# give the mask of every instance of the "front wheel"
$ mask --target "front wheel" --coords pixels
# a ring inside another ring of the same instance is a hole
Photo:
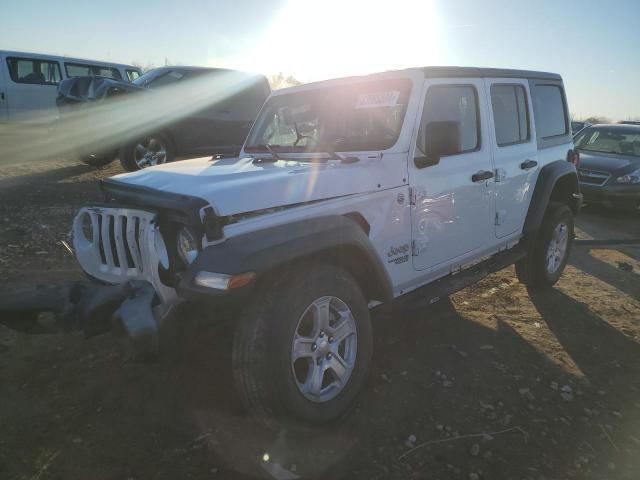
[[[268,424],[273,420],[289,422],[293,420],[295,424],[319,424],[337,419],[348,411],[364,383],[370,365],[372,350],[372,337],[368,305],[355,280],[346,272],[338,267],[316,264],[295,270],[287,281],[269,283],[246,310],[237,329],[234,341],[233,368],[237,387],[244,404],[254,415]]]
[[[162,164],[170,162],[174,160],[175,156],[173,145],[166,135],[161,133],[157,133],[140,138],[123,146],[120,152],[120,160],[124,169],[128,171],[136,171],[148,167]]]
[[[574,236],[574,215],[567,205],[559,203],[551,203],[544,218],[536,239],[529,249],[527,256],[516,264],[516,272],[520,281],[530,288],[536,290],[543,290],[551,287],[558,281],[566,266],[572,248]]]

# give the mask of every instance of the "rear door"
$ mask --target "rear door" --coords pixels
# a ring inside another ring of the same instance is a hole
[[[9,119],[13,121],[27,121],[37,123],[46,123],[54,120],[59,116],[56,105],[57,87],[62,78],[60,65],[58,61],[48,59],[24,57],[14,57],[10,56],[5,59],[8,67],[7,89],[6,96],[9,100],[8,107]]]
[[[428,138],[425,130],[437,131],[439,125],[452,124],[457,127],[455,134],[456,153],[440,157],[437,164],[421,168],[414,162],[410,163],[411,206],[413,251],[413,263],[416,270],[432,269],[436,271],[487,246],[493,239],[494,208],[492,199],[493,167],[490,147],[487,143],[487,105],[484,82],[480,79],[465,78],[461,79],[430,79],[425,82],[426,89],[420,126],[416,139],[414,158],[429,152],[429,145],[421,145],[421,138]]]
[[[496,209],[495,220],[495,236],[499,238],[521,231],[537,176],[540,167],[534,128],[532,120],[532,103],[527,79],[487,78],[485,82],[490,104],[490,122],[492,132],[490,142],[493,153],[495,168]]]

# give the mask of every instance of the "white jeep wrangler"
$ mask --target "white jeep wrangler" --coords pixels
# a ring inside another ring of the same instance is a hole
[[[233,367],[239,393],[251,412],[277,419],[291,418],[308,424],[333,420],[347,411],[364,383],[372,353],[371,307],[400,298],[427,305],[515,262],[518,278],[530,288],[552,287],[563,271],[573,242],[574,220],[581,204],[567,105],[561,76],[541,72],[453,67],[427,67],[315,83],[273,92],[255,122],[238,159],[203,158],[156,167],[102,181],[105,203],[82,208],[74,221],[74,244],[77,258],[88,275],[124,292],[113,322],[135,342],[153,349],[168,317],[179,317],[177,306],[185,301],[209,302],[212,319],[219,310],[237,309]]]

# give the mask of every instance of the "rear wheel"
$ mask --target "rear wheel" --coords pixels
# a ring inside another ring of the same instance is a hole
[[[97,154],[81,155],[79,158],[81,162],[87,165],[98,167],[104,166],[112,162],[117,156],[117,152],[112,152]]]
[[[567,205],[555,202],[550,204],[535,241],[531,246],[526,257],[516,264],[516,272],[519,280],[530,288],[540,290],[552,287],[559,279],[562,274],[567,263],[573,242],[574,234],[574,215]]]
[[[124,169],[128,171],[136,171],[148,167],[166,163],[173,161],[175,157],[175,152],[172,143],[165,134],[157,133],[143,137],[127,144],[121,149],[120,156],[121,163]]]
[[[349,410],[364,383],[370,364],[372,349],[372,337],[368,305],[357,284],[348,273],[334,266],[316,264],[293,272],[289,280],[269,285],[246,310],[236,332],[234,343],[233,362],[236,385],[246,407],[267,425],[274,420],[303,424],[319,424],[337,419]]]

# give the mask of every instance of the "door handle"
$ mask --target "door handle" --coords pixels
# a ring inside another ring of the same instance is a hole
[[[472,175],[471,180],[474,182],[480,182],[488,180],[494,177],[494,172],[492,171],[487,170],[485,171],[480,171]]]
[[[524,170],[527,170],[536,167],[538,163],[536,162],[538,161],[530,160],[526,160],[520,164],[520,168]]]

